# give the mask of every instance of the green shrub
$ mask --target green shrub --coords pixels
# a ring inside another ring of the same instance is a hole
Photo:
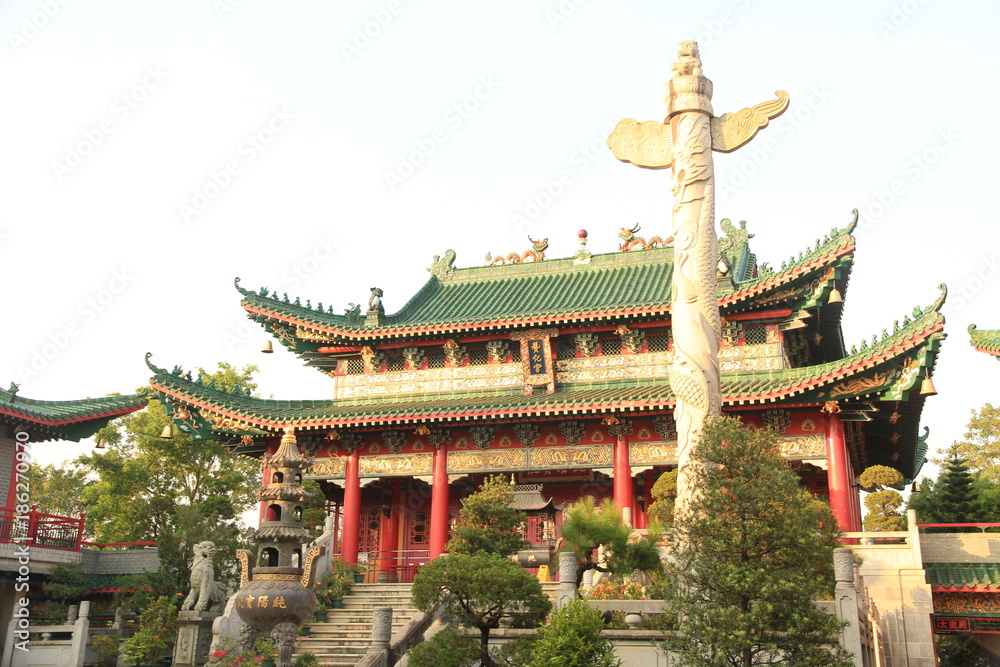
[[[616,657],[613,643],[601,635],[604,625],[601,613],[590,607],[586,601],[578,598],[573,600],[552,614],[551,622],[541,629],[533,652],[530,667],[618,667],[622,662]]]
[[[454,628],[449,627],[435,635],[429,640],[416,645],[407,652],[409,667],[470,667],[478,660],[480,653],[479,643],[475,637],[457,632]]]

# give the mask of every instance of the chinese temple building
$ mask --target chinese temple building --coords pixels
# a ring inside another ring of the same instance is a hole
[[[527,538],[534,547],[550,546],[558,536],[563,507],[584,495],[614,499],[637,529],[645,526],[649,490],[658,475],[677,464],[673,393],[667,378],[673,352],[670,331],[673,252],[669,239],[645,240],[622,228],[622,244],[616,253],[590,254],[584,231],[574,258],[548,259],[544,239],[522,255],[487,257],[487,266],[456,268],[453,250],[433,259],[429,279],[396,314],[385,314],[379,289],[373,289],[367,312],[356,306],[345,312],[236,285],[248,316],[311,367],[331,378],[332,397],[306,401],[264,400],[202,384],[176,366],[172,372],[153,366],[151,382],[179,427],[196,438],[224,440],[236,452],[253,455],[274,454],[284,429],[294,427],[300,447],[315,458],[309,477],[320,480],[338,522],[339,552],[351,562],[361,553],[382,553],[380,567],[408,567],[442,553],[461,500],[489,474],[501,473],[534,499]],[[857,475],[870,464],[889,465],[912,481],[925,461],[926,444],[917,432],[924,399],[934,391],[929,380],[944,333],[943,294],[930,307],[916,307],[858,346],[848,348],[841,334],[841,319],[855,252],[853,223],[831,233],[775,270],[756,260],[746,227],[723,219],[717,291],[724,329],[720,356],[724,413],[776,432],[782,453],[814,494],[828,500],[843,531],[861,530]]]

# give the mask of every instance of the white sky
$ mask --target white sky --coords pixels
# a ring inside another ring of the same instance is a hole
[[[949,333],[923,418],[938,449],[960,436],[971,409],[997,399],[998,363],[970,349],[966,325],[1000,329],[998,233],[994,215],[999,134],[989,129],[1000,106],[997,39],[1000,6],[992,2],[852,1],[835,3],[735,0],[715,2],[465,1],[267,2],[256,0],[111,1],[8,0],[0,8],[0,266],[5,277],[0,382],[17,381],[24,397],[53,401],[133,391],[148,380],[144,352],[160,367],[258,363],[262,396],[323,399],[331,381],[282,350],[261,356],[262,333],[244,317],[232,277],[342,309],[381,286],[387,310],[393,313],[425,282],[433,256],[453,247],[459,266],[481,265],[485,254],[528,250],[527,235],[550,238],[549,257],[572,256],[579,228],[588,229],[593,253],[616,249],[618,227],[640,223],[646,236],[670,233],[669,175],[617,163],[602,142],[619,118],[663,119],[662,91],[679,40],[698,39],[718,116],[772,98],[776,88],[791,93],[791,109],[740,152],[715,157],[720,190],[718,216],[748,220],[758,258],[776,267],[861,209],[863,225],[844,318],[848,346],[885,329],[915,306],[932,304],[943,281],[952,289],[945,311]],[[43,457],[54,462],[91,448],[88,444],[47,445]],[[547,200],[545,186],[565,171],[563,191]],[[545,204],[530,221],[525,214],[528,199]],[[411,154],[420,163],[410,175],[398,169]],[[387,172],[407,176],[389,187]]]

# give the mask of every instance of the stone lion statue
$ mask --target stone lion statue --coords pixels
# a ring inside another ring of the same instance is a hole
[[[191,589],[182,606],[182,610],[208,611],[211,606],[222,607],[226,601],[225,591],[214,579],[214,567],[212,560],[216,552],[216,547],[212,541],[203,541],[193,547],[194,555],[190,577]]]

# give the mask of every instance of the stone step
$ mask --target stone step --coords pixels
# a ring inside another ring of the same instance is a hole
[[[309,622],[310,635],[298,637],[293,654],[296,658],[304,652],[309,652],[316,656],[321,665],[332,667],[353,666],[367,653],[369,648],[374,608],[387,606],[393,609],[392,634],[404,627],[417,612],[410,599],[410,584],[355,584],[344,599],[342,608],[327,610],[327,622]]]

